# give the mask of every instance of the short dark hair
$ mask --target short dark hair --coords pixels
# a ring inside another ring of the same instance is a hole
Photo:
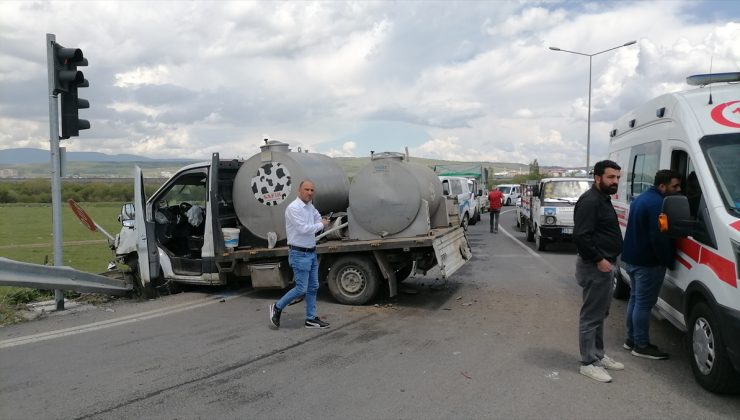
[[[622,169],[616,162],[609,160],[603,160],[598,162],[594,165],[593,172],[594,176],[603,176],[606,168],[610,168],[614,169],[618,171]]]
[[[657,187],[660,185],[668,185],[672,179],[682,179],[681,174],[673,170],[667,169],[663,169],[656,172],[654,180],[654,186]]]

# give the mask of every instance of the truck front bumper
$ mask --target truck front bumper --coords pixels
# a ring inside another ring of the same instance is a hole
[[[539,228],[541,236],[555,241],[563,241],[572,240],[573,232],[573,226],[544,225],[540,225]]]

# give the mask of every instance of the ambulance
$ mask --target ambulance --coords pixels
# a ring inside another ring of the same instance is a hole
[[[740,72],[698,75],[687,78],[687,83],[699,88],[660,96],[621,117],[610,132],[609,159],[621,165],[622,173],[618,191],[611,199],[624,234],[631,202],[653,184],[655,173],[661,169],[673,169],[682,175],[682,195],[665,198],[661,218],[661,229],[676,240],[676,264],[667,272],[654,313],[687,333],[692,371],[697,381],[707,390],[720,393],[730,393],[740,390],[740,235]],[[615,298],[626,298],[629,294],[629,278],[621,261],[615,284]]]

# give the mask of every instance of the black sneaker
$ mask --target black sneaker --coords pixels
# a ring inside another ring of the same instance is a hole
[[[305,327],[311,329],[317,328],[321,329],[328,328],[330,324],[321,320],[319,317],[316,317],[312,319],[306,319],[305,323]]]
[[[632,339],[627,338],[624,343],[622,347],[626,350],[631,350],[635,347]],[[649,342],[648,347],[655,349],[659,348],[655,345]]]
[[[271,325],[275,328],[279,328],[280,326],[280,322],[281,310],[277,308],[276,303],[272,303],[274,304],[270,304],[269,309],[270,321]]]
[[[648,346],[641,348],[636,347],[630,352],[633,356],[645,358],[655,360],[662,360],[670,358],[668,354],[659,350],[656,346],[652,346],[648,345]]]

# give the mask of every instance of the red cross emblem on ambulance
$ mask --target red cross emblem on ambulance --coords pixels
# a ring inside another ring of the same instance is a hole
[[[712,119],[719,124],[734,128],[740,128],[740,100],[726,102],[718,105],[712,109],[711,114]]]

